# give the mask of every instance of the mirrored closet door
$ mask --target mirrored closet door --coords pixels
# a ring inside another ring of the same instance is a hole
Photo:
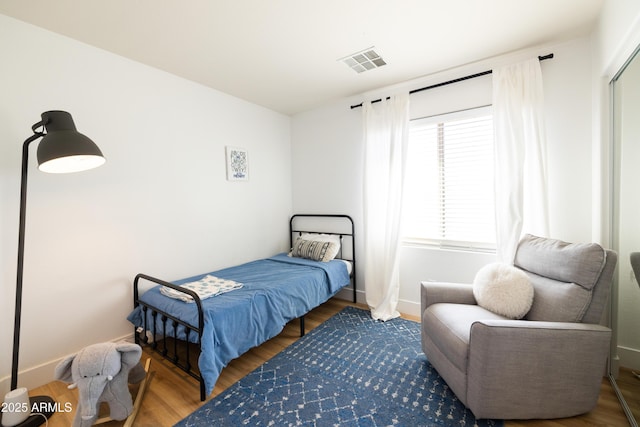
[[[615,291],[612,295],[612,326],[614,330],[610,372],[614,386],[618,388],[619,396],[632,425],[637,426],[640,417],[640,264],[634,274],[631,261],[633,254],[637,252],[640,259],[640,55],[637,51],[611,82],[613,115],[613,180],[614,184],[613,223],[613,245],[619,256]]]

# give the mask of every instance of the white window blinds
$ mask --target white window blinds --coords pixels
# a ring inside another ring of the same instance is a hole
[[[465,111],[412,120],[405,183],[403,229],[405,240],[425,241],[443,246],[487,248],[495,247],[493,171],[493,126],[490,106]]]

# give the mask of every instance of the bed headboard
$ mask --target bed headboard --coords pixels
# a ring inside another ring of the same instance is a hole
[[[293,243],[296,237],[304,233],[319,233],[339,236],[341,242],[341,246],[336,258],[348,261],[352,264],[352,271],[353,301],[356,302],[356,265],[354,224],[352,219],[349,215],[333,214],[294,214],[290,220],[290,248],[293,247]]]

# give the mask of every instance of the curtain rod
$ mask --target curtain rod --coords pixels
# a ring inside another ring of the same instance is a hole
[[[486,75],[491,74],[492,70],[485,71],[462,77],[447,81],[416,89],[410,91],[409,94],[413,94],[419,92],[432,89],[467,80]],[[539,62],[547,59],[551,59],[555,56],[553,53],[542,56],[538,56]],[[352,109],[362,107],[363,103],[358,104],[349,106]],[[382,99],[377,99],[370,102],[372,103],[382,102]],[[390,97],[385,98],[390,100]]]

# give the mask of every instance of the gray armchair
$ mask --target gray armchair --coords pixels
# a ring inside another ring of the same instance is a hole
[[[510,419],[544,419],[568,417],[588,412],[596,406],[609,352],[611,330],[599,324],[609,296],[617,254],[596,244],[575,244],[527,235],[519,242],[514,265],[526,273],[534,287],[533,305],[522,320],[513,320],[487,310],[476,304],[472,285],[429,282],[421,283],[422,347],[428,359],[460,400],[479,418]]]

